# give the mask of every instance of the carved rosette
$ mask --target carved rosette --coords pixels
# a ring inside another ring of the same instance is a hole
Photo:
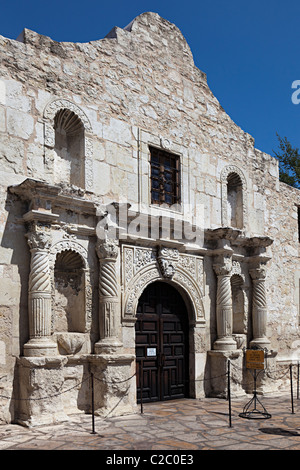
[[[230,257],[224,257],[221,263],[215,264],[213,267],[217,275],[217,285],[216,308],[217,332],[217,339],[214,344],[214,349],[221,350],[229,350],[236,349],[236,343],[232,337],[232,330],[233,322],[231,285],[230,280],[232,268],[232,261]]]
[[[253,285],[252,300],[252,312],[253,334],[253,339],[250,344],[262,347],[267,347],[270,343],[266,336],[267,322],[267,312],[266,291],[265,287],[266,271],[266,265],[260,265],[255,268],[249,270]]]
[[[110,349],[121,344],[118,339],[118,337],[120,326],[120,304],[116,263],[119,255],[119,245],[117,240],[109,239],[107,240],[98,240],[96,247],[97,254],[99,258],[100,267],[99,276],[99,316],[100,340],[95,347],[97,352],[104,351],[104,347]]]
[[[50,354],[54,354],[55,345],[48,339],[51,335],[51,280],[49,262],[49,252],[51,245],[51,237],[50,233],[43,230],[35,230],[27,234],[28,243],[31,251],[31,262],[29,280],[28,302],[29,306],[29,329],[30,341],[24,347],[24,354],[28,356],[37,356]]]

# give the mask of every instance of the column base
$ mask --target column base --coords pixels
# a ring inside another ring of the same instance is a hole
[[[237,348],[237,344],[235,340],[230,336],[226,337],[219,338],[214,342],[213,346],[213,350],[224,351],[229,351],[236,350]]]
[[[270,349],[271,342],[265,337],[254,338],[250,343],[250,349],[256,349],[254,348],[262,349],[267,348],[265,349]]]
[[[120,349],[123,345],[120,340],[116,337],[111,337],[99,341],[95,343],[94,348],[95,354],[109,354],[117,352],[118,352],[118,354]]]
[[[40,338],[34,338],[29,340],[24,346],[24,357],[43,357],[48,356],[52,357],[57,355],[57,345],[51,338],[47,337]]]

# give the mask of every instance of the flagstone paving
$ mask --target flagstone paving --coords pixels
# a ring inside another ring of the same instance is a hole
[[[249,398],[236,398],[232,400],[231,427],[229,419],[229,404],[227,400],[207,398],[198,400],[187,399],[145,404],[142,413],[127,416],[104,418],[95,417],[95,433],[92,433],[92,415],[73,415],[68,422],[51,426],[42,426],[31,429],[12,424],[0,426],[0,450],[99,450],[114,451],[129,450],[139,451],[143,450],[154,451],[158,450],[183,451],[212,450],[300,450],[300,400],[295,400],[293,414],[289,395],[275,397],[269,396],[259,398],[270,415],[271,419],[246,419],[239,416]]]

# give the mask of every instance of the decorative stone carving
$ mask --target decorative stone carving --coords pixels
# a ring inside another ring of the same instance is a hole
[[[204,310],[202,299],[203,273],[203,259],[196,256],[184,254],[180,254],[177,249],[173,249],[164,247],[157,250],[151,247],[123,246],[122,256],[123,264],[123,281],[124,301],[123,322],[134,323],[136,318],[135,316],[138,300],[143,291],[151,282],[165,280],[171,281],[185,292],[191,304],[191,318],[196,323],[201,324],[205,323]],[[159,264],[159,255],[170,264],[166,264],[166,270]],[[170,269],[170,265],[174,267],[174,272]],[[167,277],[171,272],[173,276]],[[170,271],[166,272],[169,267]]]
[[[85,162],[84,168],[85,178],[85,189],[92,192],[93,186],[93,141],[87,134],[92,134],[92,126],[86,114],[74,103],[66,99],[55,99],[47,105],[44,111],[44,116],[45,120],[44,125],[45,160],[47,166],[51,168],[53,164],[53,156],[49,150],[54,148],[55,144],[55,137],[54,120],[57,113],[61,110],[66,109],[76,114],[82,123],[84,128],[84,134]]]
[[[229,165],[224,167],[222,171],[220,176],[221,184],[221,193],[222,201],[221,199],[222,221],[222,226],[228,226],[228,218],[227,195],[227,179],[229,174],[234,173],[238,175],[241,181],[242,185],[242,203],[243,223],[243,227],[247,227],[247,182],[244,174],[240,168],[234,165]]]
[[[172,146],[172,142],[168,139],[163,137],[160,137],[160,142],[161,146],[163,149],[170,150]]]
[[[254,268],[249,271],[253,283],[252,304],[252,314],[253,334],[253,338],[251,342],[251,346],[258,346],[264,348],[268,348],[270,342],[266,336],[267,320],[267,311],[266,292],[265,288],[266,270],[266,265],[261,264]]]
[[[117,241],[113,239],[108,239],[104,241],[100,240],[97,242],[96,249],[98,256],[100,260],[111,259],[115,260],[118,256],[119,252],[119,245]]]
[[[34,356],[55,355],[56,351],[56,344],[50,339],[51,333],[51,281],[49,263],[49,251],[51,243],[51,238],[50,233],[38,228],[36,228],[27,234],[28,243],[30,247],[31,255],[31,262],[29,280],[28,306],[29,310],[29,331],[30,339],[28,343],[24,345],[24,356]]]
[[[75,113],[79,117],[85,128],[86,132],[92,133],[92,128],[90,122],[88,118],[81,108],[74,103],[69,100],[65,99],[56,99],[48,103],[44,111],[44,117],[48,120],[53,121],[58,111],[62,109],[67,109]],[[53,143],[54,146],[54,140]]]
[[[99,282],[99,314],[100,340],[95,346],[95,351],[98,353],[103,352],[108,350],[111,351],[115,348],[121,346],[121,344],[118,338],[120,326],[120,303],[116,263],[119,252],[118,240],[106,239],[108,240],[98,240],[96,247],[97,254],[99,258],[100,265]]]
[[[177,262],[179,258],[179,254],[177,249],[168,248],[164,247],[160,247],[158,251],[158,255],[157,257],[160,269],[161,272],[163,277],[172,279],[171,278],[174,276]]]
[[[231,350],[236,349],[236,343],[232,336],[232,328],[233,324],[232,311],[232,299],[230,277],[231,277],[232,263],[231,257],[227,256],[224,256],[223,260],[213,266],[214,269],[217,275],[217,297],[216,301],[217,329],[217,339],[214,344],[213,348],[216,350]]]
[[[71,250],[80,255],[84,265],[84,270],[83,268],[84,276],[85,300],[85,332],[90,331],[92,319],[92,299],[91,276],[90,270],[91,266],[88,262],[88,253],[85,247],[81,244],[76,239],[75,235],[64,232],[62,235],[62,239],[58,241],[51,246],[50,255],[50,262],[51,280],[52,288],[51,286],[52,298],[52,307],[53,309],[54,295],[54,268],[56,257],[60,252]],[[52,317],[52,325],[54,319]]]

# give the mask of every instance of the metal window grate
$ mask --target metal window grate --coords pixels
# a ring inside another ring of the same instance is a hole
[[[151,184],[151,203],[160,205],[165,204],[169,206],[180,203],[180,161],[179,156],[175,155],[163,150],[152,147],[150,147]]]

